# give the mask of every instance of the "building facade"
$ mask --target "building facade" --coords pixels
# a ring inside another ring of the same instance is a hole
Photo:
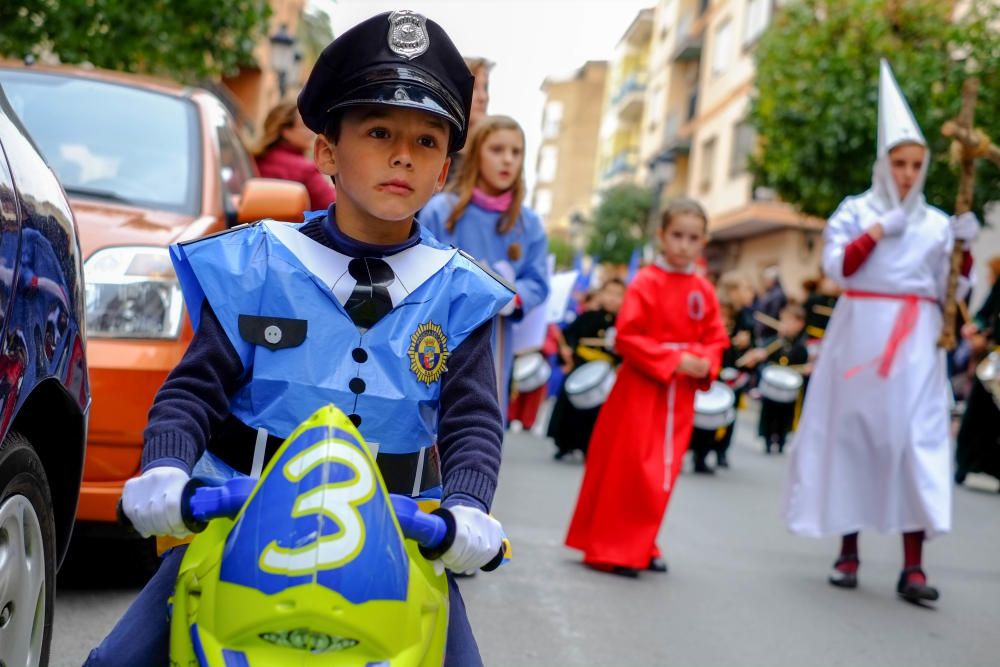
[[[589,214],[593,193],[593,180],[598,148],[598,139],[608,63],[603,61],[589,61],[568,78],[546,78],[541,87],[547,99],[543,117],[542,138],[536,165],[536,180],[531,207],[544,219],[549,236],[569,240],[576,221]]]
[[[596,194],[621,183],[635,182],[638,177],[641,133],[646,114],[646,93],[650,72],[650,49],[654,12],[651,7],[640,11],[618,43],[607,77],[604,95],[603,110],[599,131],[597,163],[593,179]]]

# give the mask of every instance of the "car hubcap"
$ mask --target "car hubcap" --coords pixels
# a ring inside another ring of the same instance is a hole
[[[44,549],[39,519],[32,505],[24,496],[14,495],[0,505],[0,665],[7,667],[35,666],[39,664],[44,631],[46,610]]]

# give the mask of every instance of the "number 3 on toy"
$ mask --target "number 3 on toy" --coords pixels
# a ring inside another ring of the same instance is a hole
[[[354,474],[349,480],[321,485],[308,490],[297,497],[292,512],[294,518],[317,514],[324,515],[336,523],[340,530],[332,535],[320,535],[317,540],[303,547],[291,548],[282,547],[274,540],[266,547],[260,558],[260,569],[276,574],[293,575],[314,572],[317,568],[325,569],[338,567],[354,559],[360,553],[365,541],[364,525],[357,507],[371,498],[376,487],[370,462],[361,451],[340,440],[332,439],[320,442],[292,458],[283,468],[284,476],[292,482],[298,482],[318,466],[337,463],[347,466]]]

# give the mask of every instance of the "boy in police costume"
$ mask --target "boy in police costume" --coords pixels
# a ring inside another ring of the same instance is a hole
[[[440,558],[448,569],[461,573],[488,564],[502,545],[501,525],[488,515],[496,484],[503,433],[491,352],[492,319],[513,297],[513,292],[457,250],[443,245],[421,229],[413,215],[445,184],[450,154],[464,145],[474,79],[442,27],[416,13],[399,11],[375,16],[344,33],[323,51],[297,101],[303,120],[317,135],[314,151],[317,168],[336,179],[338,203],[297,225],[263,221],[172,248],[174,262],[196,332],[189,348],[156,397],[145,433],[142,474],[125,484],[123,509],[142,535],[186,535],[179,509],[181,490],[191,475],[224,478],[256,473],[297,425],[321,406],[332,402],[346,412],[373,450],[390,492],[443,499],[442,509],[455,523],[455,544]],[[167,605],[184,547],[167,551],[157,573],[104,642],[90,654],[87,665],[167,665]],[[460,595],[452,578],[446,665],[482,665]]]

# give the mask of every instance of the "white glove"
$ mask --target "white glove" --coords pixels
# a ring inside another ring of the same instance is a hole
[[[896,207],[883,216],[880,222],[886,236],[899,236],[903,234],[907,225],[906,215],[902,208]]]
[[[952,216],[951,220],[955,239],[964,243],[966,247],[976,239],[980,231],[980,224],[977,217],[973,212],[970,211],[957,216]]]
[[[169,535],[180,538],[190,534],[182,520],[180,504],[183,489],[190,477],[187,473],[175,466],[157,466],[149,469],[138,477],[130,479],[124,485],[122,496],[122,508],[136,530],[144,537],[155,535]]]
[[[517,298],[515,295],[508,303],[503,306],[499,312],[499,315],[507,317],[514,313],[517,307]]]
[[[458,505],[448,508],[455,520],[455,538],[450,548],[441,556],[441,560],[446,567],[454,572],[465,572],[479,569],[494,559],[500,550],[503,539],[503,531],[500,523],[487,514],[476,508]]]

